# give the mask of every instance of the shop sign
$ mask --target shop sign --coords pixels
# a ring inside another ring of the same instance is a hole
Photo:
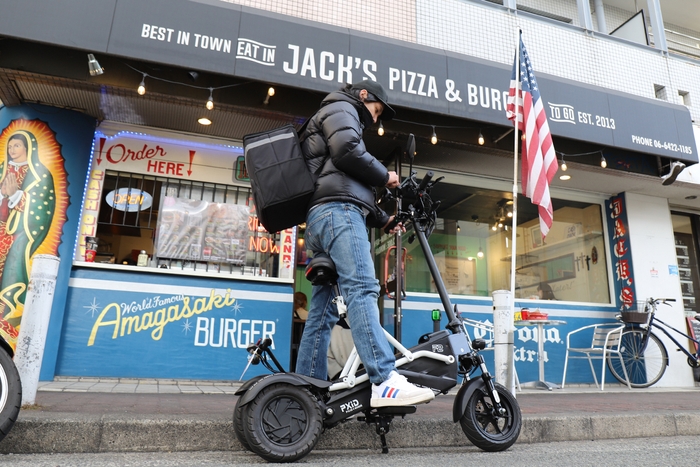
[[[387,88],[390,101],[397,106],[456,116],[508,127],[513,126],[505,117],[505,97],[510,83],[511,63],[503,64],[320,23],[289,17],[219,1],[167,0],[119,0],[115,6],[80,0],[58,9],[48,8],[38,0],[24,0],[33,14],[19,20],[14,16],[0,17],[0,28],[7,35],[160,63],[325,92],[336,90],[343,84],[367,79],[379,81]],[[684,106],[637,96],[539,73],[538,78],[552,135],[667,157],[692,163],[699,162],[689,109]],[[182,176],[191,169],[186,161],[167,161],[155,158],[148,170],[163,174]],[[68,26],[47,35],[46,21],[57,22]],[[560,54],[558,58],[564,67],[568,57]],[[84,25],[95,24],[86,31]]]
[[[390,101],[398,106],[457,116],[504,126],[512,126],[505,116],[506,97],[510,83],[511,63],[503,64],[318,23],[298,21],[256,10],[235,8],[223,2],[217,6],[182,0],[157,0],[145,3],[138,0],[121,0],[117,5],[109,42],[110,53],[145,59],[325,92],[336,90],[343,84],[367,79],[381,82],[387,89]],[[686,107],[623,93],[539,73],[538,78],[552,134],[564,137],[694,162],[698,161],[690,114]]]
[[[93,158],[93,168],[101,170],[115,170],[134,173],[180,179],[197,180],[230,185],[232,178],[232,159],[236,160],[243,152],[242,146],[209,144],[126,131],[121,131],[109,136],[99,131],[95,135]],[[123,204],[131,206],[132,199],[126,199]]]
[[[61,352],[57,368],[58,374],[200,379],[239,380],[247,364],[247,346],[262,338],[271,337],[276,357],[286,366],[289,359],[292,299],[292,286],[269,283],[249,283],[224,279],[90,270],[76,270],[70,282]],[[268,370],[256,366],[247,371],[245,379]]]
[[[133,188],[123,187],[109,192],[106,196],[106,202],[113,208],[120,211],[132,212],[136,212],[150,208],[153,200],[151,195],[144,191]]]
[[[606,206],[606,214],[610,236],[610,247],[613,254],[613,263],[615,278],[615,288],[616,302],[618,309],[623,310],[633,309],[636,305],[633,268],[629,234],[629,226],[626,211],[626,206],[624,194],[620,194],[608,199]]]

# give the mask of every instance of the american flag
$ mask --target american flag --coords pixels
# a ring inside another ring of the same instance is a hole
[[[514,59],[520,61],[520,70],[521,96],[518,100],[516,110],[516,93],[517,89],[516,72],[517,62],[514,63],[506,111],[508,119],[517,121],[517,128],[523,132],[525,138],[522,142],[522,158],[521,179],[523,194],[531,199],[532,203],[538,205],[541,235],[544,239],[553,224],[553,208],[550,195],[549,184],[558,170],[558,164],[544,108],[530,59],[523,43],[521,34],[519,45],[519,53]]]

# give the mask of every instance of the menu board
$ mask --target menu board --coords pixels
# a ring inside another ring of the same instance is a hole
[[[164,258],[197,261],[226,262],[236,265],[244,265],[247,250],[246,243],[248,236],[248,223],[250,208],[243,205],[220,203],[165,196],[158,219],[157,242],[157,257]]]

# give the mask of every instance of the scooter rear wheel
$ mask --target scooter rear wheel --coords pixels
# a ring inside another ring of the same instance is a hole
[[[246,439],[251,450],[266,460],[272,462],[293,462],[307,455],[316,445],[322,432],[322,413],[316,397],[306,388],[283,383],[271,385],[261,391],[242,413],[245,421],[243,427]]]
[[[518,437],[521,429],[522,421],[521,411],[516,400],[508,390],[502,385],[495,383],[495,387],[499,397],[501,406],[506,412],[502,414],[497,414],[492,394],[485,388],[477,389],[468,400],[465,412],[460,421],[463,432],[473,444],[484,451],[493,452],[502,451],[507,449],[514,444]]]
[[[246,415],[246,410],[249,406],[242,406],[240,405],[242,397],[241,395],[238,400],[234,409],[233,419],[233,423],[234,431],[236,437],[239,442],[246,451],[252,451],[245,436],[244,427],[244,423]]]
[[[20,410],[22,397],[22,389],[19,374],[12,359],[6,351],[0,348],[0,440],[4,439],[16,421]]]

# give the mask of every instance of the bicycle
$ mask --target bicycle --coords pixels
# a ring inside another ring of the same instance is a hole
[[[611,358],[607,359],[607,365],[614,377],[623,384],[627,384],[622,367],[623,362],[629,378],[630,385],[635,388],[644,388],[652,386],[662,378],[669,364],[668,352],[664,344],[652,330],[660,330],[676,345],[678,350],[684,353],[687,357],[687,363],[693,368],[700,368],[700,358],[698,352],[699,341],[659,319],[656,315],[658,304],[671,305],[667,302],[675,302],[675,299],[666,298],[662,299],[649,298],[639,302],[638,311],[623,311],[618,317],[627,325],[622,333],[621,340],[622,364],[618,358]],[[671,334],[670,330],[687,338],[696,344],[696,352],[692,353],[688,350]],[[700,322],[700,314],[694,317]]]

